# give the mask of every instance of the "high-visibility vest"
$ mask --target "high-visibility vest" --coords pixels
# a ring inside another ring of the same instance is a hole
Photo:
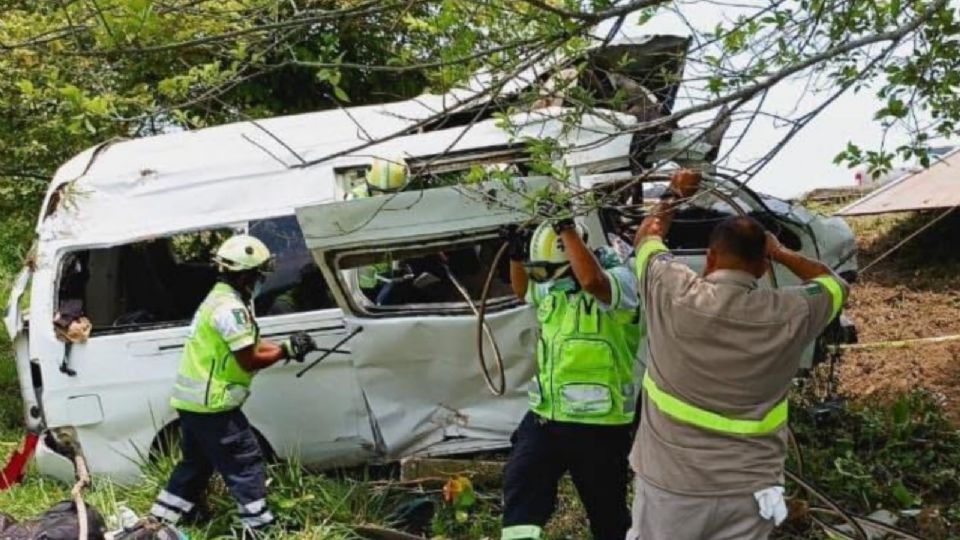
[[[551,420],[589,424],[612,425],[629,424],[633,419],[638,386],[635,378],[634,367],[640,334],[638,323],[639,311],[603,310],[596,298],[582,291],[571,294],[563,291],[550,291],[538,305],[537,314],[541,330],[537,350],[538,371],[531,382],[528,391],[531,410],[542,417]]]
[[[201,413],[211,413],[231,410],[240,407],[249,396],[253,375],[240,366],[224,337],[219,333],[213,323],[213,316],[216,310],[226,302],[236,302],[236,292],[226,283],[217,283],[196,312],[180,363],[170,404],[176,409]],[[254,323],[256,341],[258,332]]]

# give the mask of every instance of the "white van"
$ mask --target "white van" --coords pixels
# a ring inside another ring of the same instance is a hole
[[[496,232],[501,225],[525,220],[521,190],[498,194],[476,187],[440,187],[347,202],[375,156],[404,158],[415,178],[436,177],[482,165],[510,169],[521,186],[544,181],[530,176],[525,138],[554,138],[571,150],[561,157],[582,187],[614,188],[628,181],[637,162],[637,138],[613,125],[637,122],[637,116],[614,111],[584,116],[572,130],[560,119],[565,108],[548,105],[511,116],[520,132],[509,134],[491,114],[474,123],[476,108],[449,107],[450,96],[423,96],[409,101],[276,118],[104,144],[76,156],[57,171],[41,209],[35,248],[12,293],[5,321],[13,340],[28,429],[71,441],[85,456],[92,473],[127,481],[176,428],[176,415],[168,403],[189,320],[216,278],[208,254],[225,236],[242,231],[260,237],[277,256],[277,265],[254,309],[264,337],[278,340],[300,329],[309,332],[330,356],[299,379],[295,364],[271,368],[258,375],[245,410],[269,453],[319,467],[503,448],[526,407],[526,382],[534,371],[535,318],[511,296],[505,257],[493,275],[487,320],[504,359],[506,390],[502,397],[490,396],[477,364],[477,319],[456,283],[475,301],[500,245]],[[705,198],[678,216],[669,242],[695,266],[703,256],[709,224],[739,211],[777,223],[788,244],[844,270],[856,270],[852,233],[841,221],[822,219],[780,201],[763,198],[727,179],[715,178],[719,196]],[[665,64],[681,70],[686,37],[661,36],[610,43],[602,54],[635,54],[637,72],[662,73]],[[403,261],[411,279],[398,278],[387,292],[362,288],[357,269],[384,261]],[[56,336],[53,320],[82,313],[93,325],[88,341],[67,345]],[[622,213],[597,212],[588,219],[594,245],[623,232]],[[41,472],[72,479],[72,464],[43,442],[37,453]],[[447,124],[423,122],[439,109],[459,111]],[[676,91],[664,82],[658,105],[668,112]],[[669,131],[652,140],[655,151],[675,144]],[[692,163],[716,150],[707,148]]]

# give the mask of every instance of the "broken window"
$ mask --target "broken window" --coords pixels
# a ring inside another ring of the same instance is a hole
[[[58,291],[58,311],[84,315],[92,322],[94,334],[119,332],[158,326],[171,326],[187,322],[216,280],[216,270],[210,263],[210,257],[218,245],[236,231],[222,228],[136,242],[119,246],[78,251],[66,255],[62,263]]]
[[[275,264],[274,271],[269,274],[255,303],[255,311],[258,316],[279,315],[334,308],[336,304],[322,275],[306,245],[301,228],[293,215],[252,221],[248,232],[265,243],[273,255]]]
[[[92,335],[120,333],[188,324],[196,310],[216,282],[217,270],[211,262],[214,251],[230,236],[247,231],[265,242],[274,254],[276,271],[269,276],[254,307],[260,316],[298,312],[335,307],[328,289],[306,247],[296,219],[291,215],[227,227],[180,234],[110,247],[76,251],[68,254],[63,259],[58,287],[58,313],[76,317],[86,317],[92,324]]]
[[[336,270],[352,270],[356,285],[355,303],[360,311],[371,313],[395,312],[401,310],[471,312],[464,295],[476,304],[480,299],[484,285],[502,241],[496,235],[474,240],[434,243],[430,245],[383,249],[341,255],[336,258]],[[488,295],[489,305],[512,304],[514,299],[509,278],[509,260],[504,255],[496,266]]]
[[[786,247],[796,250],[803,248],[800,236],[784,224],[783,217],[770,210],[756,198],[752,192],[736,185],[725,186],[709,191],[702,191],[687,204],[680,206],[675,213],[670,230],[665,240],[670,249],[676,252],[703,252],[708,248],[710,235],[714,227],[725,219],[744,213],[757,220],[768,230],[774,233]],[[667,181],[636,183],[627,187],[629,180],[608,183],[597,187],[606,204],[599,214],[606,233],[611,233],[631,243],[637,226],[659,200],[667,188]]]

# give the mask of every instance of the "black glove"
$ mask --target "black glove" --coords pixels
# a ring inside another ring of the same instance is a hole
[[[300,363],[304,362],[306,355],[310,352],[317,350],[317,343],[305,332],[301,331],[294,334],[287,340],[282,343],[281,346],[288,360],[294,360]]]
[[[569,201],[559,202],[547,199],[538,201],[537,209],[537,213],[546,218],[550,223],[555,233],[559,234],[566,230],[575,228],[572,208]]]
[[[509,243],[508,254],[511,261],[522,262],[528,258],[529,238],[529,232],[525,229],[521,229],[517,224],[510,224],[500,228],[499,235],[502,240]]]

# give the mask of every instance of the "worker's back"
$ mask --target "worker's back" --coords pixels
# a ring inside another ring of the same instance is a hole
[[[665,256],[651,262],[641,288],[647,315],[648,368],[656,386],[645,391],[640,433],[631,458],[640,473],[650,482],[678,493],[714,495],[748,493],[780,483],[787,436],[784,428],[765,433],[737,435],[707,430],[677,421],[649,402],[652,391],[678,398],[686,403],[727,418],[756,420],[767,417],[774,421],[806,346],[817,336],[833,315],[831,300],[818,285],[773,290],[758,288],[756,279],[745,271],[717,270],[704,279],[685,266]]]

